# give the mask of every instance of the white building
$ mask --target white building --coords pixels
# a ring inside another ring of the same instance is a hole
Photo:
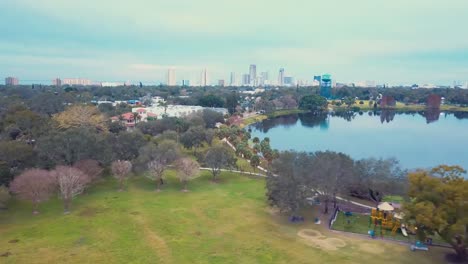
[[[203,111],[205,109],[209,109],[220,113],[224,115],[228,115],[228,110],[224,108],[213,108],[197,106],[177,105],[168,105],[167,108],[163,106],[159,106],[158,104],[153,105],[153,106],[145,108],[136,108],[132,109],[132,112],[138,112],[140,115],[140,112],[150,113],[154,114],[159,118],[163,116],[174,117],[184,117],[195,113],[199,111]]]
[[[207,71],[208,70],[204,69],[201,74],[201,79],[200,86],[207,86],[208,82],[208,76]]]
[[[175,70],[174,68],[170,68],[168,71],[167,78],[167,85],[170,86],[175,86],[176,84],[176,75]]]
[[[66,78],[62,80],[62,85],[80,85],[85,86],[92,85],[92,81],[88,79],[74,78]]]

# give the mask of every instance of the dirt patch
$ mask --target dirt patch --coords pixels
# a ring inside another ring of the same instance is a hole
[[[106,209],[107,208],[91,207],[87,207],[80,211],[78,215],[84,217],[93,217],[97,214],[104,212]]]
[[[384,253],[385,250],[383,249],[381,245],[375,244],[365,243],[363,243],[359,245],[360,250],[361,250],[368,253],[375,254],[380,254]]]
[[[298,236],[302,238],[305,243],[311,246],[319,248],[325,250],[338,250],[338,249],[346,246],[346,242],[341,239],[335,238],[328,238],[325,236],[320,232],[316,230],[308,229],[303,229],[298,232]]]
[[[17,239],[12,239],[14,240],[11,240],[7,243],[17,243],[21,240]]]
[[[139,215],[141,213],[137,211],[134,211],[129,214],[135,215]]]
[[[1,253],[0,257],[7,257],[13,254],[10,252],[6,252],[2,254]]]

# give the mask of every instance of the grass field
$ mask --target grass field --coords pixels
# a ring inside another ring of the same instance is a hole
[[[175,179],[173,172],[169,172],[168,183],[159,194],[153,191],[155,186],[147,178],[135,177],[129,181],[127,191],[117,192],[117,183],[112,179],[107,179],[76,199],[71,214],[63,215],[60,201],[54,199],[40,206],[41,214],[33,217],[30,204],[13,200],[9,210],[0,212],[0,263],[372,263],[443,263],[444,253],[451,250],[433,248],[428,252],[410,252],[407,246],[334,233],[321,226],[311,223],[313,209],[307,210],[305,224],[292,224],[266,205],[263,179],[254,179],[232,173],[222,173],[220,182],[215,184],[209,181],[210,177],[207,171],[190,183],[188,193],[180,192],[180,183]]]

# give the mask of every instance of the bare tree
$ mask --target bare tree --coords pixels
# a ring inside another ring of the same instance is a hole
[[[86,160],[81,160],[77,162],[72,166],[80,170],[90,177],[91,181],[95,181],[98,180],[102,173],[104,169],[100,166],[99,162],[95,160],[88,159]]]
[[[177,143],[173,141],[168,140],[160,143],[154,150],[151,156],[152,160],[148,164],[148,168],[150,173],[146,174],[147,177],[155,181],[156,185],[156,191],[160,192],[160,185],[164,183],[163,176],[166,169],[168,165],[172,163],[179,158],[180,154],[179,149]]]
[[[30,169],[25,171],[14,179],[15,180],[11,183],[10,190],[14,193],[18,195],[20,199],[27,200],[33,203],[33,214],[39,214],[38,207],[39,203],[48,200],[52,194],[55,188],[56,184],[55,180],[53,176],[49,171],[40,169]]]
[[[163,182],[162,178],[167,165],[159,159],[156,159],[148,163],[149,174],[147,174],[147,177],[155,181],[156,185],[156,189],[155,191],[159,192],[160,190],[160,186]]]
[[[123,191],[123,186],[125,181],[129,176],[129,174],[132,168],[132,162],[128,161],[117,160],[112,163],[111,168],[113,174],[116,179],[118,180],[119,184],[119,191]]]
[[[183,184],[183,191],[187,193],[187,184],[190,179],[199,173],[199,164],[191,158],[186,157],[179,159],[176,163],[177,170],[178,172],[178,176],[180,180]]]
[[[61,198],[64,203],[64,213],[66,214],[70,212],[71,204],[73,198],[78,195],[82,193],[86,187],[91,181],[89,176],[84,173],[80,170],[69,166],[57,166],[53,172],[54,173],[58,183]]]

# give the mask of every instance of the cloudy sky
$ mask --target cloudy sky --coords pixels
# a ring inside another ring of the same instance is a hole
[[[337,80],[342,82],[368,80],[395,84],[406,83],[426,83],[451,84],[455,81],[468,81],[468,0],[291,0],[287,1],[245,0],[71,0],[0,0],[0,77],[17,76],[24,82],[42,80],[46,82],[56,77],[80,77],[100,81],[136,81],[155,82],[164,81],[168,67],[175,67],[177,78],[198,81],[202,69],[207,67],[211,80],[228,79],[231,70],[238,74],[247,73],[249,64],[257,64],[257,72],[269,71],[271,78],[276,79],[279,67],[285,67],[286,73],[300,79],[311,79],[314,74],[330,73]]]

